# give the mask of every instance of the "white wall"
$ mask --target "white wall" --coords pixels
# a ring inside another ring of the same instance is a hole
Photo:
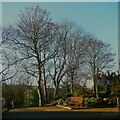
[[[94,84],[92,79],[90,80],[86,80],[86,87],[92,89]]]

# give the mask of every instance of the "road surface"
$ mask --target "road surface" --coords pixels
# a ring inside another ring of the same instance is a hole
[[[73,119],[73,120],[77,119],[82,120],[89,120],[87,119],[96,120],[101,120],[105,119],[105,120],[107,119],[111,120],[109,119],[117,120],[117,119],[119,120],[120,118],[120,114],[119,112],[109,113],[100,113],[96,112],[98,113],[79,112],[5,112],[7,113],[3,113],[2,118],[2,120],[25,120],[23,119],[28,120],[42,120],[46,119],[59,120],[57,119],[63,120],[63,117],[66,120]]]

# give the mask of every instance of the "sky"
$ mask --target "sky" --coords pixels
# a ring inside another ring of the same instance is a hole
[[[13,1],[11,2],[16,1],[14,2],[18,1],[16,2],[21,1],[19,2],[23,1],[21,2],[27,2],[25,1],[30,2],[34,2],[32,1],[37,2],[49,2],[47,1],[54,2],[118,2],[120,0],[0,0],[4,2],[8,2],[11,1],[9,2]]]
[[[28,0],[24,0],[24,2],[7,2],[5,1],[11,1],[9,0],[1,0],[3,1],[2,6],[2,25],[5,26],[11,24],[15,24],[19,18],[18,17],[19,12],[20,10],[30,6],[39,5],[41,8],[46,9],[50,12],[50,16],[51,16],[53,21],[61,21],[64,19],[68,19],[72,21],[78,23],[76,24],[81,25],[85,32],[91,33],[92,34],[99,39],[107,42],[111,44],[111,47],[116,54],[117,55],[115,60],[118,62],[118,5],[117,0],[114,0],[117,2],[113,2],[113,0],[106,0],[103,2],[87,2],[91,0],[86,0],[86,2],[46,2],[31,2],[32,0],[29,0],[29,2],[26,2]],[[116,71],[118,70],[118,66],[116,64],[116,68],[115,66],[114,71]],[[102,0],[101,0],[98,1],[104,1]],[[12,0],[14,1],[16,0]],[[36,1],[38,0],[34,0]],[[94,1],[96,0],[92,0]]]

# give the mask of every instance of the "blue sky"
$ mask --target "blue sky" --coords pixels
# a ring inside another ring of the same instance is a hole
[[[118,2],[120,0],[2,0],[0,1],[7,2],[14,2],[12,1],[17,2],[19,1],[22,2],[20,1],[25,2]]]
[[[33,6],[35,5],[39,5],[41,8],[46,9],[50,12],[50,16],[52,17],[53,21],[60,21],[67,18],[68,19],[75,22],[79,25],[81,25],[83,29],[87,32],[89,32],[95,35],[97,38],[107,42],[110,43],[113,50],[117,55],[116,58],[116,63],[118,60],[118,3],[116,2],[59,2],[55,3],[53,2],[49,2],[45,3],[41,2],[32,3],[28,2],[24,2],[18,3],[20,2],[11,3],[13,2],[8,3],[3,2],[2,5],[2,19],[3,25],[13,24],[18,20],[18,16],[20,9],[22,9],[25,7]],[[115,71],[116,70],[118,69],[116,65]],[[109,0],[107,1],[111,1],[113,0]]]

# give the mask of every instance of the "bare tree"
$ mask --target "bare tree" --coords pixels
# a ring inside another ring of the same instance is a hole
[[[95,76],[97,74],[101,71],[108,68],[112,67],[112,63],[114,60],[114,54],[110,50],[110,45],[99,40],[95,39],[88,34],[85,34],[81,28],[81,27],[69,21],[65,21],[60,24],[56,24],[52,22],[47,11],[42,9],[38,6],[34,7],[30,7],[20,12],[19,16],[19,20],[15,26],[8,26],[3,29],[2,36],[3,41],[0,43],[0,47],[4,43],[3,49],[0,54],[4,53],[3,58],[4,59],[2,63],[4,67],[0,73],[3,74],[3,82],[16,76],[17,72],[21,73],[27,73],[28,76],[37,81],[38,88],[39,102],[39,106],[42,106],[44,102],[47,98],[47,81],[48,73],[51,78],[53,82],[54,90],[54,98],[56,98],[58,94],[59,89],[61,82],[69,76],[69,80],[71,84],[71,93],[73,93],[75,80],[79,78],[79,74],[80,70],[79,69],[83,67],[90,70],[90,74],[94,75],[94,88],[96,96],[97,94],[97,90]],[[14,71],[12,69],[13,67]]]
[[[68,74],[73,77],[75,75],[71,75],[72,72],[76,70],[77,72],[77,69],[82,62],[82,57],[84,49],[82,48],[85,48],[81,45],[83,45],[81,41],[83,37],[83,30],[79,27],[77,28],[75,23],[71,22],[67,20],[62,23],[58,25],[58,43],[56,44],[59,44],[58,53],[53,59],[50,63],[51,64],[50,67],[51,69],[51,65],[52,65],[52,69],[51,70],[49,69],[48,71],[53,81],[54,87],[54,97],[55,99],[58,94],[58,90],[59,90],[60,83],[64,81],[66,76],[64,75]],[[73,78],[72,79],[73,81]]]
[[[43,99],[42,80],[42,68],[45,63],[54,56],[54,55],[56,51],[50,51],[50,49],[48,49],[47,54],[45,60],[43,57],[43,51],[45,47],[47,48],[53,41],[55,36],[54,35],[54,27],[52,23],[51,24],[51,20],[49,17],[47,10],[43,10],[38,6],[34,7],[25,9],[25,11],[21,11],[20,16],[19,14],[20,19],[15,27],[11,27],[11,29],[12,35],[11,33],[9,38],[6,39],[13,45],[15,50],[16,48],[19,52],[19,59],[21,63],[21,65],[27,73],[31,74],[31,76],[38,78],[38,86],[39,102],[39,106],[42,106],[43,104]]]
[[[74,90],[74,86],[75,82],[77,82],[79,77],[78,75],[79,69],[84,62],[85,62],[84,59],[84,53],[86,48],[86,44],[85,46],[83,39],[85,34],[84,33],[82,29],[80,28],[82,27],[76,27],[78,28],[74,30],[70,36],[70,41],[69,46],[71,51],[69,52],[68,57],[68,61],[67,63],[68,69],[67,73],[70,78],[71,86],[71,92],[72,94]],[[74,80],[76,79],[77,81]]]
[[[62,79],[66,73],[67,71],[66,62],[68,51],[69,53],[68,44],[69,38],[68,38],[73,25],[72,23],[68,23],[67,21],[62,24],[56,24],[57,32],[57,39],[59,40],[57,40],[55,45],[53,46],[58,46],[56,45],[60,46],[58,47],[56,56],[50,61],[50,66],[49,64],[48,68],[49,75],[53,81],[54,89],[54,100],[57,97],[60,83]],[[52,64],[52,69],[51,67]]]
[[[90,71],[92,76],[93,76],[94,85],[94,89],[96,97],[98,97],[97,85],[96,80],[99,72],[103,71],[103,70],[112,68],[114,65],[114,59],[115,55],[116,54],[112,53],[110,46],[111,45],[107,43],[100,40],[99,40],[92,38],[93,39],[86,40],[85,43],[87,45],[86,54],[86,60],[85,65],[87,65],[87,67]]]
[[[2,32],[2,40],[0,44],[0,49],[1,47],[0,52],[1,59],[0,63],[2,67],[1,66],[0,74],[2,77],[1,81],[0,82],[4,82],[9,80],[12,79],[17,75],[18,71],[17,67],[18,63],[19,59],[18,61],[18,57],[16,53],[17,52],[14,52],[13,48],[12,50],[10,44],[8,44],[7,38],[11,37],[10,36],[10,27],[7,28],[9,29],[5,28],[3,29]]]

